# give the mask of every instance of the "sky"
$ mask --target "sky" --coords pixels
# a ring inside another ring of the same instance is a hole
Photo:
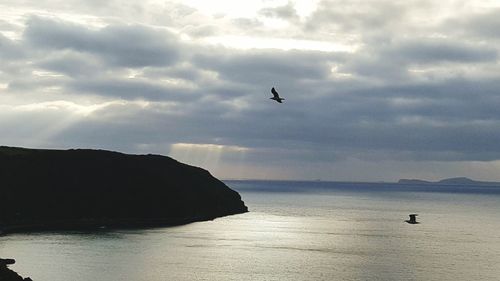
[[[113,150],[128,153],[168,155],[180,161],[208,169],[215,176],[224,179],[283,179],[357,181],[392,181],[402,178],[438,179],[463,176],[481,180],[500,181],[500,1],[421,0],[417,1],[305,0],[204,1],[44,0],[1,0],[0,8],[0,145],[40,148],[89,148]],[[282,105],[270,100],[273,85],[285,100]]]

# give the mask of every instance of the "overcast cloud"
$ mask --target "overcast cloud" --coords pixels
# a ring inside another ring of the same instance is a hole
[[[0,4],[0,145],[48,148],[100,148],[132,153],[157,153],[171,156],[181,161],[201,166],[222,178],[302,179],[389,181],[404,177],[435,179],[457,176],[500,181],[500,66],[498,62],[500,45],[500,5],[492,1],[356,1],[352,0],[312,1],[197,1],[7,1]],[[273,86],[286,98],[282,105],[269,100]]]

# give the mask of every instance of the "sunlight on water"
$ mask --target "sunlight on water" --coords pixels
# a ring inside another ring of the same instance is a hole
[[[17,264],[12,268],[24,276],[30,276],[36,281],[136,280],[140,281],[171,280],[496,280],[500,273],[500,240],[498,215],[500,211],[500,195],[398,191],[334,190],[318,192],[265,192],[245,188],[238,182],[229,182],[231,187],[238,189],[252,212],[178,227],[140,230],[104,231],[84,233],[44,233],[25,235],[12,235],[0,237],[0,256],[16,258]],[[421,224],[410,225],[403,222],[411,212],[419,212]]]

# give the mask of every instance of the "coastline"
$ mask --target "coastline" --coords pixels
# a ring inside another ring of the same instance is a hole
[[[184,225],[196,222],[211,221],[221,217],[246,213],[249,210],[240,210],[242,211],[220,215],[208,215],[180,218],[169,218],[147,219],[100,219],[70,220],[48,220],[41,222],[36,222],[16,223],[0,226],[0,236],[16,233],[26,233],[50,231],[71,231],[86,230],[109,229],[132,229],[151,228],[170,227]]]
[[[216,218],[248,211],[238,192],[233,190],[202,168],[188,165],[167,156],[149,154],[145,155],[126,154],[112,151],[88,149],[50,150],[0,146],[0,161],[2,180],[0,188],[0,233],[27,232],[50,230],[62,230],[112,228],[160,227],[180,225],[200,221],[212,220]]]

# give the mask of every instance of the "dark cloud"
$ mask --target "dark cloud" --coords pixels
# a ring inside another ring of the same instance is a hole
[[[21,46],[16,42],[9,39],[2,34],[0,32],[0,58],[5,61],[3,61],[4,63],[7,61],[20,59],[24,57],[24,52]]]
[[[375,77],[396,83],[400,83],[404,80],[410,80],[408,70],[416,66],[426,66],[437,67],[447,64],[452,64],[445,67],[451,72],[462,64],[496,63],[498,56],[498,50],[491,45],[466,43],[458,40],[444,39],[435,39],[419,38],[421,39],[403,40],[396,40],[388,44],[374,45],[369,45],[362,49],[344,64],[340,65],[339,70],[343,72],[355,74],[360,76]]]
[[[264,83],[266,87],[284,80],[295,83],[301,80],[314,79],[320,80],[326,79],[330,72],[331,68],[330,63],[343,59],[343,54],[336,54],[307,51],[292,51],[266,50],[258,51],[218,51],[214,53],[209,53],[196,55],[193,59],[194,64],[205,69],[210,69],[218,72],[225,80],[249,83]]]
[[[97,76],[101,75],[107,69],[102,69],[105,67],[99,60],[88,54],[69,51],[70,52],[59,52],[55,55],[42,58],[36,65],[41,68],[47,70],[54,72],[60,73],[68,76],[76,78],[88,76]]]
[[[21,73],[27,75],[24,77],[19,77],[13,78],[9,80],[8,87],[9,93],[22,95],[27,93],[31,93],[38,94],[39,96],[43,95],[46,89],[55,88],[60,88],[67,83],[68,80],[63,77],[47,77],[35,75],[31,72]]]
[[[141,77],[147,77],[151,79],[160,79],[164,77],[169,77],[181,79],[189,81],[201,82],[205,78],[207,74],[205,74],[203,70],[196,67],[188,62],[184,62],[175,65],[163,68],[149,67],[144,69],[142,73]]]
[[[13,105],[0,107],[0,129],[3,133],[2,143],[36,146],[105,148],[130,152],[166,149],[173,143],[213,144],[245,148],[245,163],[254,166],[294,167],[329,167],[342,163],[356,168],[359,162],[372,165],[385,161],[402,161],[392,167],[417,167],[413,163],[487,161],[500,160],[500,114],[499,79],[494,75],[499,72],[495,9],[485,14],[451,15],[443,20],[431,17],[428,24],[416,21],[415,11],[424,15],[435,6],[430,1],[408,4],[391,1],[342,1],[322,1],[316,11],[306,18],[299,18],[292,2],[284,6],[259,10],[257,17],[242,19],[211,18],[205,22],[195,20],[200,14],[192,8],[179,6],[163,20],[159,17],[152,22],[167,25],[160,28],[151,25],[121,24],[119,20],[109,20],[106,27],[93,27],[52,18],[30,17],[21,38],[17,40],[0,34],[0,94],[0,100]],[[294,22],[277,35],[292,39],[311,39],[337,43],[337,39],[355,43],[349,52],[325,52],[306,50],[255,49],[240,50],[203,44],[199,39],[207,36],[252,34],[262,30],[266,32],[261,39],[272,33],[261,21],[265,16]],[[272,85],[286,98],[284,105],[269,100]],[[241,160],[241,154],[231,153],[221,157],[227,166]],[[99,12],[106,15],[116,2],[110,1]],[[97,1],[79,5],[81,9],[92,10]],[[184,41],[170,28],[189,35],[191,39]],[[330,175],[326,168],[322,174]]]
[[[104,142],[109,138],[127,134],[129,144],[138,143],[166,143],[170,142],[215,143],[248,147],[258,151],[265,151],[266,157],[256,155],[252,157],[287,162],[294,155],[306,161],[333,161],[354,156],[365,160],[375,156],[381,159],[388,159],[456,161],[488,161],[497,159],[500,155],[500,136],[497,129],[500,123],[500,116],[491,116],[487,119],[473,115],[481,105],[452,105],[454,111],[470,111],[472,116],[464,116],[460,119],[450,118],[446,112],[434,117],[426,112],[407,112],[401,108],[391,108],[390,103],[382,101],[357,101],[343,109],[345,97],[337,99],[338,107],[333,101],[323,100],[315,105],[307,104],[299,108],[286,108],[264,107],[242,111],[218,102],[206,100],[193,105],[182,104],[170,109],[154,106],[132,110],[126,106],[116,106],[96,113],[89,126],[88,132],[83,135],[80,127],[65,133],[65,139],[75,135],[82,139],[88,138]],[[286,151],[290,153],[289,157],[280,156]],[[99,130],[108,130],[100,135]]]
[[[472,13],[466,17],[451,17],[442,24],[443,32],[450,34],[457,34],[466,38],[471,38],[491,39],[496,40],[500,39],[500,8],[491,8],[480,12]]]
[[[427,39],[417,39],[410,41],[402,42],[385,51],[387,58],[392,57],[400,57],[411,63],[429,63],[452,62],[465,62],[469,63],[484,62],[491,62],[497,60],[497,50],[490,46],[479,44],[473,44],[463,43],[463,41],[442,39]]]
[[[160,31],[149,28],[136,25],[124,26],[108,26],[98,30],[94,30],[78,25],[65,22],[51,20],[43,18],[33,17],[29,20],[23,37],[30,43],[33,48],[42,48],[47,51],[54,50],[71,50],[95,55],[106,62],[116,66],[129,67],[164,66],[175,63],[179,58],[179,51],[180,47],[177,40],[174,35],[166,31]]]
[[[81,93],[94,94],[100,96],[112,97],[129,100],[143,99],[152,101],[161,100],[165,100],[186,101],[195,98],[192,90],[174,86],[167,86],[149,81],[143,81],[131,79],[123,79],[110,78],[106,79],[80,79],[72,81],[68,84],[68,89],[76,93]]]

